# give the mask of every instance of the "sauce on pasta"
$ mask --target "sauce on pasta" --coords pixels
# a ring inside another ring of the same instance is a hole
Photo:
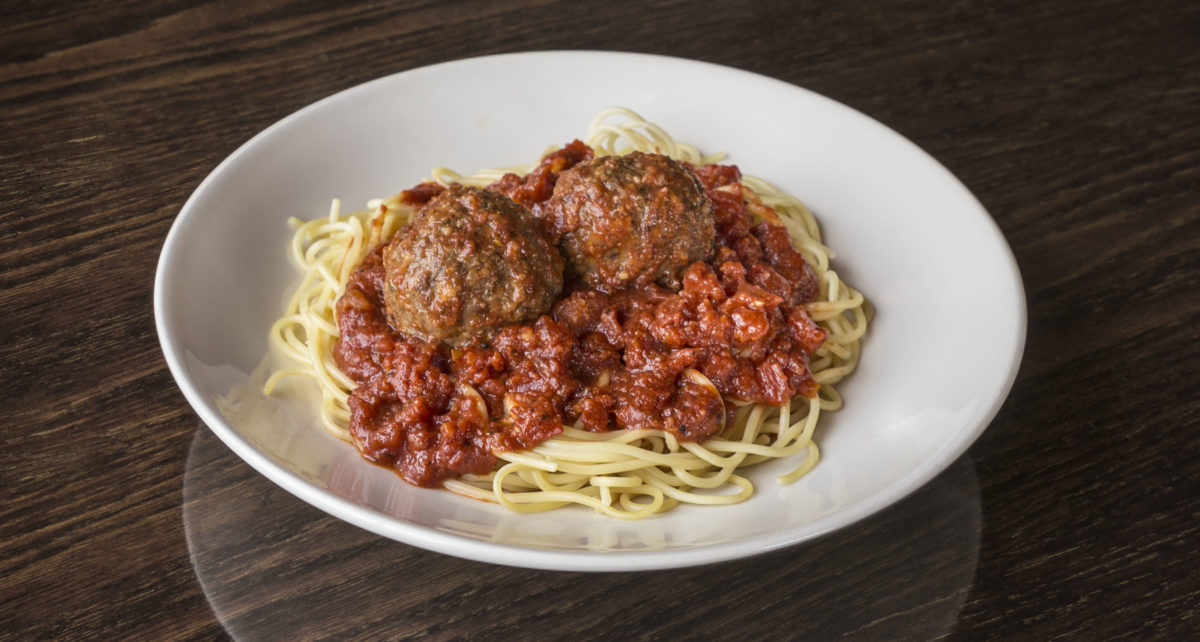
[[[336,309],[340,336],[334,352],[338,367],[358,384],[349,397],[350,433],[367,460],[395,468],[407,482],[434,487],[463,475],[485,475],[497,467],[497,452],[530,450],[572,424],[590,432],[660,429],[682,442],[704,442],[734,420],[734,406],[725,400],[782,406],[798,395],[813,397],[818,389],[808,363],[827,335],[803,308],[820,292],[814,271],[792,245],[787,231],[741,182],[741,172],[733,165],[703,165],[692,168],[713,211],[715,240],[711,259],[694,261],[682,269],[675,288],[651,282],[619,288],[593,287],[579,279],[569,279],[549,312],[532,321],[507,325],[491,336],[454,347],[398,333],[387,322],[382,244],[368,255],[351,276]],[[539,214],[560,174],[594,154],[577,140],[545,158],[527,175],[508,174],[489,186]],[[445,188],[426,182],[400,195],[410,206],[426,203]]]

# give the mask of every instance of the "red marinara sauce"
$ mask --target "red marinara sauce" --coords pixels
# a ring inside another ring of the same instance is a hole
[[[670,432],[683,441],[703,441],[720,431],[733,414],[720,397],[782,406],[798,394],[812,397],[818,390],[807,363],[827,335],[801,307],[819,294],[815,273],[791,244],[786,228],[769,222],[754,223],[747,209],[737,166],[710,165],[693,168],[714,208],[717,233],[713,260],[694,262],[683,271],[678,292],[653,284],[607,294],[570,282],[549,313],[532,322],[504,327],[486,344],[478,340],[456,349],[408,337],[389,327],[383,299],[384,271],[379,248],[352,275],[336,310],[340,336],[334,352],[339,367],[358,384],[349,399],[351,434],[365,459],[394,468],[408,482],[429,488],[464,474],[487,474],[496,466],[495,451],[528,449],[560,433],[565,423],[592,431],[655,428]],[[511,173],[490,186],[537,212],[537,206],[551,196],[558,174],[594,156],[590,148],[577,140],[546,158],[524,178]],[[440,192],[439,187],[423,183],[403,193],[402,199],[419,206]]]

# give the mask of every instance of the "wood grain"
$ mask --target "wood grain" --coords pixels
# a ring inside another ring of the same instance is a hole
[[[1200,506],[1197,398],[1200,346],[1200,8],[1184,0],[1012,1],[919,5],[859,0],[839,3],[614,1],[598,4],[528,0],[440,2],[192,1],[127,0],[97,3],[10,2],[0,5],[0,378],[0,638],[426,637],[542,637],[961,639],[1180,639],[1200,635]],[[599,49],[667,54],[736,66],[807,87],[868,113],[916,142],[951,169],[987,207],[1015,251],[1028,294],[1029,329],[1023,366],[1008,402],[966,458],[900,506],[815,543],[740,562],[668,572],[596,575],[534,572],[457,560],[384,540],[322,515],[272,486],[214,440],[176,389],[159,351],[151,310],[151,287],[161,242],[185,198],[220,160],[270,123],[328,94],[389,73],[471,55],[551,49]]]

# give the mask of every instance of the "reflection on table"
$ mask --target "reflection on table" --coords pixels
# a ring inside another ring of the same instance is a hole
[[[388,540],[329,517],[286,493],[236,458],[205,426],[195,432],[185,475],[183,517],[192,563],[214,613],[234,638],[247,640],[333,634],[432,635],[439,638],[520,630],[551,634],[606,629],[621,620],[648,634],[689,635],[736,633],[709,629],[702,614],[708,609],[747,609],[771,615],[758,620],[764,634],[875,639],[899,636],[926,639],[951,633],[972,584],[978,559],[981,523],[980,495],[973,462],[965,456],[914,495],[868,520],[806,544],[739,561],[650,573],[573,573],[511,569],[449,557]],[[588,605],[573,618],[541,618],[559,604]],[[713,585],[721,586],[720,599],[697,605],[688,598],[693,594],[714,594]],[[543,630],[549,620],[560,630]]]

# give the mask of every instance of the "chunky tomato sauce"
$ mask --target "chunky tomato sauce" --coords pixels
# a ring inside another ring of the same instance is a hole
[[[340,337],[334,353],[339,367],[359,385],[350,396],[351,432],[365,458],[395,468],[409,483],[431,487],[463,474],[491,472],[497,462],[493,451],[528,449],[560,433],[565,423],[593,431],[652,428],[669,431],[682,441],[702,441],[720,431],[733,416],[722,397],[781,406],[795,395],[815,396],[817,387],[808,366],[810,356],[825,340],[825,331],[815,324],[801,305],[816,298],[819,289],[812,269],[793,248],[784,227],[766,221],[755,224],[748,211],[737,167],[712,165],[694,168],[715,208],[717,236],[714,259],[687,266],[677,292],[654,284],[607,294],[570,282],[549,313],[529,323],[504,327],[486,344],[479,340],[457,349],[410,338],[389,327],[383,301],[384,272],[379,250],[369,255],[351,278],[337,308]],[[558,174],[593,156],[590,148],[576,141],[546,159],[525,177],[509,174],[490,187],[533,209],[550,197]],[[403,194],[410,203],[421,204],[441,189],[424,183]]]

